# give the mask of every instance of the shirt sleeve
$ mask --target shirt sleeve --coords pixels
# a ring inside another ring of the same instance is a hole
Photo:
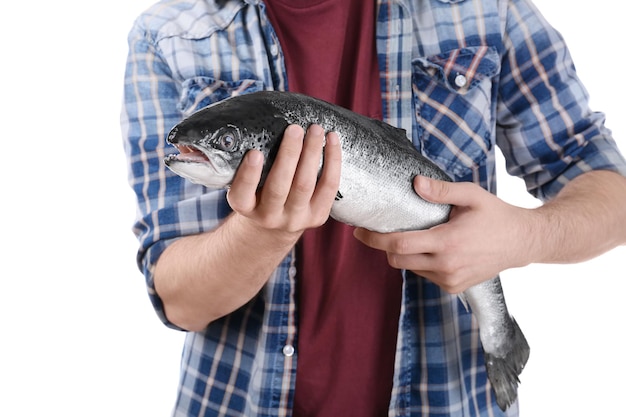
[[[159,257],[168,246],[180,237],[212,230],[229,211],[223,190],[209,191],[203,187],[184,180],[167,169],[162,161],[167,154],[178,152],[165,139],[169,131],[183,117],[180,109],[181,81],[176,79],[166,58],[160,51],[149,32],[136,23],[128,35],[129,52],[126,65],[123,106],[121,120],[124,145],[128,163],[129,182],[137,197],[137,214],[133,230],[139,241],[137,257],[138,266],[145,276],[149,295],[157,314],[166,325],[176,328],[166,318],[161,300],[155,290],[153,277],[154,267]]]
[[[509,4],[504,41],[505,52],[503,57],[497,114],[497,142],[507,162],[507,170],[510,174],[523,178],[530,193],[545,201],[555,196],[564,185],[582,173],[593,170],[611,170],[626,176],[626,163],[605,123],[605,114],[591,111],[588,105],[588,94],[577,76],[570,54],[562,37],[543,17],[528,0],[512,0]]]

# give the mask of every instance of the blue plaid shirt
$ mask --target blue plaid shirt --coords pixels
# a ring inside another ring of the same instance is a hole
[[[543,200],[554,196],[569,180],[591,169],[607,169],[626,173],[626,164],[604,124],[604,115],[589,110],[586,92],[576,76],[570,56],[560,35],[551,28],[528,0],[379,0],[377,39],[384,119],[407,130],[415,146],[458,181],[472,181],[495,193],[496,189],[494,145],[498,145],[506,157],[508,171],[523,178],[530,192]],[[153,283],[154,265],[162,251],[177,238],[213,230],[230,211],[223,191],[207,190],[165,170],[162,157],[176,150],[165,143],[166,132],[183,117],[204,106],[227,97],[265,89],[288,90],[282,49],[259,1],[164,0],[140,16],[130,32],[122,126],[130,169],[130,183],[138,198],[138,216],[134,230],[140,242],[138,262],[146,278],[149,294],[159,317],[170,326]],[[239,310],[209,325],[204,332],[188,333],[183,353],[180,386],[174,416],[290,416],[293,399],[298,352],[298,328],[294,293],[296,272],[293,251],[280,265],[259,295]],[[506,415],[498,409],[486,375],[476,324],[454,296],[447,295],[425,280],[404,272],[404,290],[397,342],[394,384],[389,410],[389,416],[517,416],[516,403]]]

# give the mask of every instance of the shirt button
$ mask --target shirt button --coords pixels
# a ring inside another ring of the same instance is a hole
[[[290,278],[294,278],[296,275],[297,271],[296,267],[293,267],[293,266],[289,268],[288,273]]]
[[[279,51],[278,46],[279,45],[273,44],[270,47],[270,52],[272,56],[277,56]]]
[[[460,88],[462,88],[466,86],[467,84],[467,78],[462,74],[458,74],[455,78],[455,85]]]
[[[295,352],[295,348],[292,345],[288,344],[283,347],[282,351],[284,355],[284,356],[289,357],[293,356]]]

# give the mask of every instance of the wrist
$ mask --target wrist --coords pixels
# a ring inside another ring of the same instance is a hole
[[[294,232],[273,228],[269,228],[265,227],[254,220],[234,211],[229,220],[232,224],[231,233],[241,236],[245,236],[247,241],[252,242],[256,245],[267,245],[267,247],[282,251],[286,251],[290,249],[295,245],[302,234],[302,231]]]
[[[549,203],[529,210],[527,242],[528,243],[529,263],[563,263],[562,254],[567,253],[571,245],[565,237],[572,226],[569,219],[559,215],[558,209],[553,208]]]
[[[550,232],[550,223],[549,216],[536,208],[531,209],[525,208],[519,208],[516,225],[517,225],[518,247],[516,251],[517,255],[516,267],[523,267],[533,263],[543,263],[548,255],[550,244],[547,236]]]

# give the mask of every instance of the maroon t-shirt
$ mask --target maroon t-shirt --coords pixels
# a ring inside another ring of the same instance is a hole
[[[299,417],[386,416],[391,394],[402,283],[400,272],[388,266],[385,253],[367,247],[353,237],[353,228],[330,219],[323,227],[306,231],[298,245],[298,296],[299,332],[294,415]],[[300,92],[338,104],[370,117],[381,118],[382,111],[379,74],[375,42],[375,0],[266,0],[268,14],[280,40],[285,56],[290,91]]]

